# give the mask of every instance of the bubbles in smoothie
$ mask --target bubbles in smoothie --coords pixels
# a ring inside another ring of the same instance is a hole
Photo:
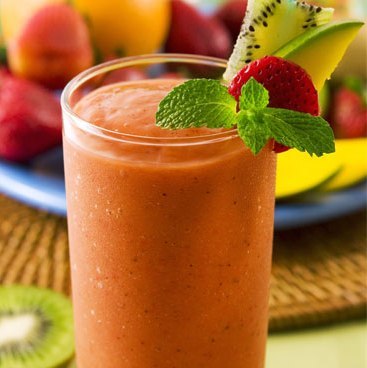
[[[75,185],[78,186],[80,185],[81,179],[81,175],[79,174],[77,174],[75,178]]]

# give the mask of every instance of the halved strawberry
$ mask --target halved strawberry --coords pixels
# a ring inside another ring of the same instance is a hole
[[[296,64],[280,58],[272,56],[267,56],[263,58],[252,62],[240,70],[233,79],[228,89],[230,94],[238,100],[241,93],[242,86],[252,77],[260,83],[269,91],[270,107],[282,108],[312,114],[310,115],[319,116],[319,110],[318,95],[310,77],[305,70]],[[276,142],[274,143],[274,151],[279,153],[290,149]]]
[[[37,155],[61,143],[62,137],[62,128],[61,109],[58,101],[52,93],[44,88],[32,82],[11,76],[10,74],[0,71],[0,157],[14,161],[26,161],[31,159]]]

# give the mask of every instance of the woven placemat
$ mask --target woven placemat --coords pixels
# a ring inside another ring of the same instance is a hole
[[[275,233],[270,310],[270,331],[325,324],[336,321],[348,320],[365,316],[367,300],[366,213],[362,212],[333,221],[301,229],[284,231]],[[0,195],[0,284],[22,283],[47,287],[70,295],[70,284],[66,219],[33,209]]]

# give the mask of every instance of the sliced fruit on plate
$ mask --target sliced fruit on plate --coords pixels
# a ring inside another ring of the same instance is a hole
[[[307,156],[295,150],[290,151],[278,156],[278,170],[276,194],[277,199],[283,199],[298,195],[305,194],[315,190],[319,190],[323,192],[329,192],[347,188],[360,182],[367,177],[367,138],[361,138],[359,139],[348,139],[336,140],[336,152],[332,155],[328,155],[318,159]]]
[[[284,199],[305,194],[319,188],[324,185],[340,172],[342,169],[343,165],[335,154],[318,157],[312,157],[296,150],[290,150],[278,156],[277,176],[276,195],[276,199]]]
[[[66,297],[51,290],[17,285],[0,287],[0,367],[17,368],[49,368],[56,367],[70,359],[74,352],[74,343],[71,301]]]
[[[245,18],[233,52],[229,60],[227,69],[223,77],[227,82],[231,81],[234,76],[244,65],[249,63],[264,56],[273,54],[278,49],[294,38],[301,34],[306,30],[326,23],[331,20],[333,13],[333,9],[329,8],[323,8],[291,0],[262,1],[254,0],[249,0]]]
[[[329,79],[332,73],[340,61],[349,45],[353,40],[362,26],[364,22],[356,21],[340,21],[338,22],[332,22],[319,27],[311,28],[289,42],[274,53],[275,55],[292,61],[304,68],[310,75],[317,90],[320,91],[326,80]]]
[[[367,178],[367,138],[360,138],[358,139],[348,139],[336,140],[336,152],[335,154],[344,168],[321,188],[324,191],[333,191],[343,189],[356,184]]]

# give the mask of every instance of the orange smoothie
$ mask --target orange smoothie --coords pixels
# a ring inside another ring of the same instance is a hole
[[[155,126],[155,114],[159,102],[180,80],[159,80],[124,82],[98,89],[82,98],[74,108],[75,113],[92,125],[90,130],[81,129],[68,117],[64,117],[64,154],[67,194],[69,235],[78,368],[263,368],[267,331],[269,282],[271,265],[276,157],[269,145],[256,157],[247,149],[234,131],[204,129],[164,130]]]

